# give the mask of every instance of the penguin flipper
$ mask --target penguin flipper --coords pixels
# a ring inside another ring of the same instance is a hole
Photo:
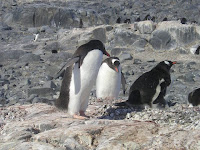
[[[70,58],[65,64],[65,66],[64,64],[61,68],[56,74],[54,78],[56,79],[57,78],[61,75],[59,74],[63,74],[61,73],[68,67],[79,61],[80,58],[78,57],[72,57],[74,58]]]
[[[126,81],[123,73],[121,71],[121,82],[123,90],[123,94],[125,95],[125,91],[126,91],[125,87]]]

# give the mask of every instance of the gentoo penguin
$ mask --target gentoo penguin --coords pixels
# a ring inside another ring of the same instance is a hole
[[[141,105],[146,104],[152,107],[152,104],[157,104],[157,103],[161,104],[165,106],[165,102],[164,97],[166,93],[167,86],[169,86],[171,82],[170,73],[170,69],[174,63],[175,65],[176,63],[177,62],[167,61],[168,60],[160,62],[156,67],[155,67],[151,70],[150,71],[143,74],[134,82],[130,88],[129,93],[129,97],[127,101],[125,102],[118,103],[115,105],[120,106],[122,106],[128,104],[137,105]]]
[[[103,54],[110,56],[106,51],[104,46],[102,42],[98,40],[91,40],[91,41],[81,46],[77,49],[72,57],[73,58],[69,60],[65,66],[66,68],[62,83],[59,97],[56,101],[55,105],[59,108],[63,109],[67,109],[68,113],[74,117],[74,118],[81,119],[86,119],[86,117],[85,112],[88,105],[89,95],[92,88],[96,80],[97,74],[102,62]]]
[[[111,58],[107,58],[103,61],[101,66],[99,70],[96,82],[96,94],[97,98],[104,98],[113,99],[117,99],[118,96],[120,91],[121,85],[122,84],[124,95],[125,93],[125,79],[122,72],[121,73],[121,68],[120,61],[118,57],[109,57]]]
[[[196,89],[190,93],[189,92],[188,98],[188,102],[192,104],[193,106],[197,106],[200,105],[200,88],[199,88],[197,89]]]
[[[38,40],[39,34],[38,33],[33,35],[36,36],[34,38],[34,42],[36,42]]]

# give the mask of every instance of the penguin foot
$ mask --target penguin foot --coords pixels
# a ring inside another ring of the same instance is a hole
[[[73,118],[78,119],[84,120],[89,119],[89,116],[85,115],[85,112],[83,111],[78,112],[81,114],[77,115],[79,114],[75,114],[74,113]]]
[[[81,116],[88,118],[90,117],[84,114],[86,113],[83,111],[78,112],[80,113],[80,117]]]
[[[85,120],[90,119],[88,117],[75,114],[74,113],[73,118],[76,119]]]

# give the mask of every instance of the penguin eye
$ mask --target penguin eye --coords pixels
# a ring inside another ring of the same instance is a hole
[[[119,61],[115,61],[114,64],[115,66],[119,66],[120,64],[120,62]]]

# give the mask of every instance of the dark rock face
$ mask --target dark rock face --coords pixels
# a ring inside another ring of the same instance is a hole
[[[175,47],[175,43],[176,45],[175,41],[168,32],[164,31],[155,31],[152,36],[153,36],[150,40],[149,42],[155,50],[169,50],[173,47]]]
[[[188,44],[194,42],[197,38],[198,40],[198,36],[199,36],[196,32],[195,28],[193,27],[188,27],[190,28],[185,28],[185,30],[181,29],[183,28],[177,30],[176,33],[178,41],[182,44]]]
[[[119,46],[132,45],[139,37],[140,39],[140,36],[136,34],[132,33],[134,32],[126,31],[120,31],[122,32],[118,32],[114,33],[114,38],[111,42],[111,43],[115,43],[115,46]]]

